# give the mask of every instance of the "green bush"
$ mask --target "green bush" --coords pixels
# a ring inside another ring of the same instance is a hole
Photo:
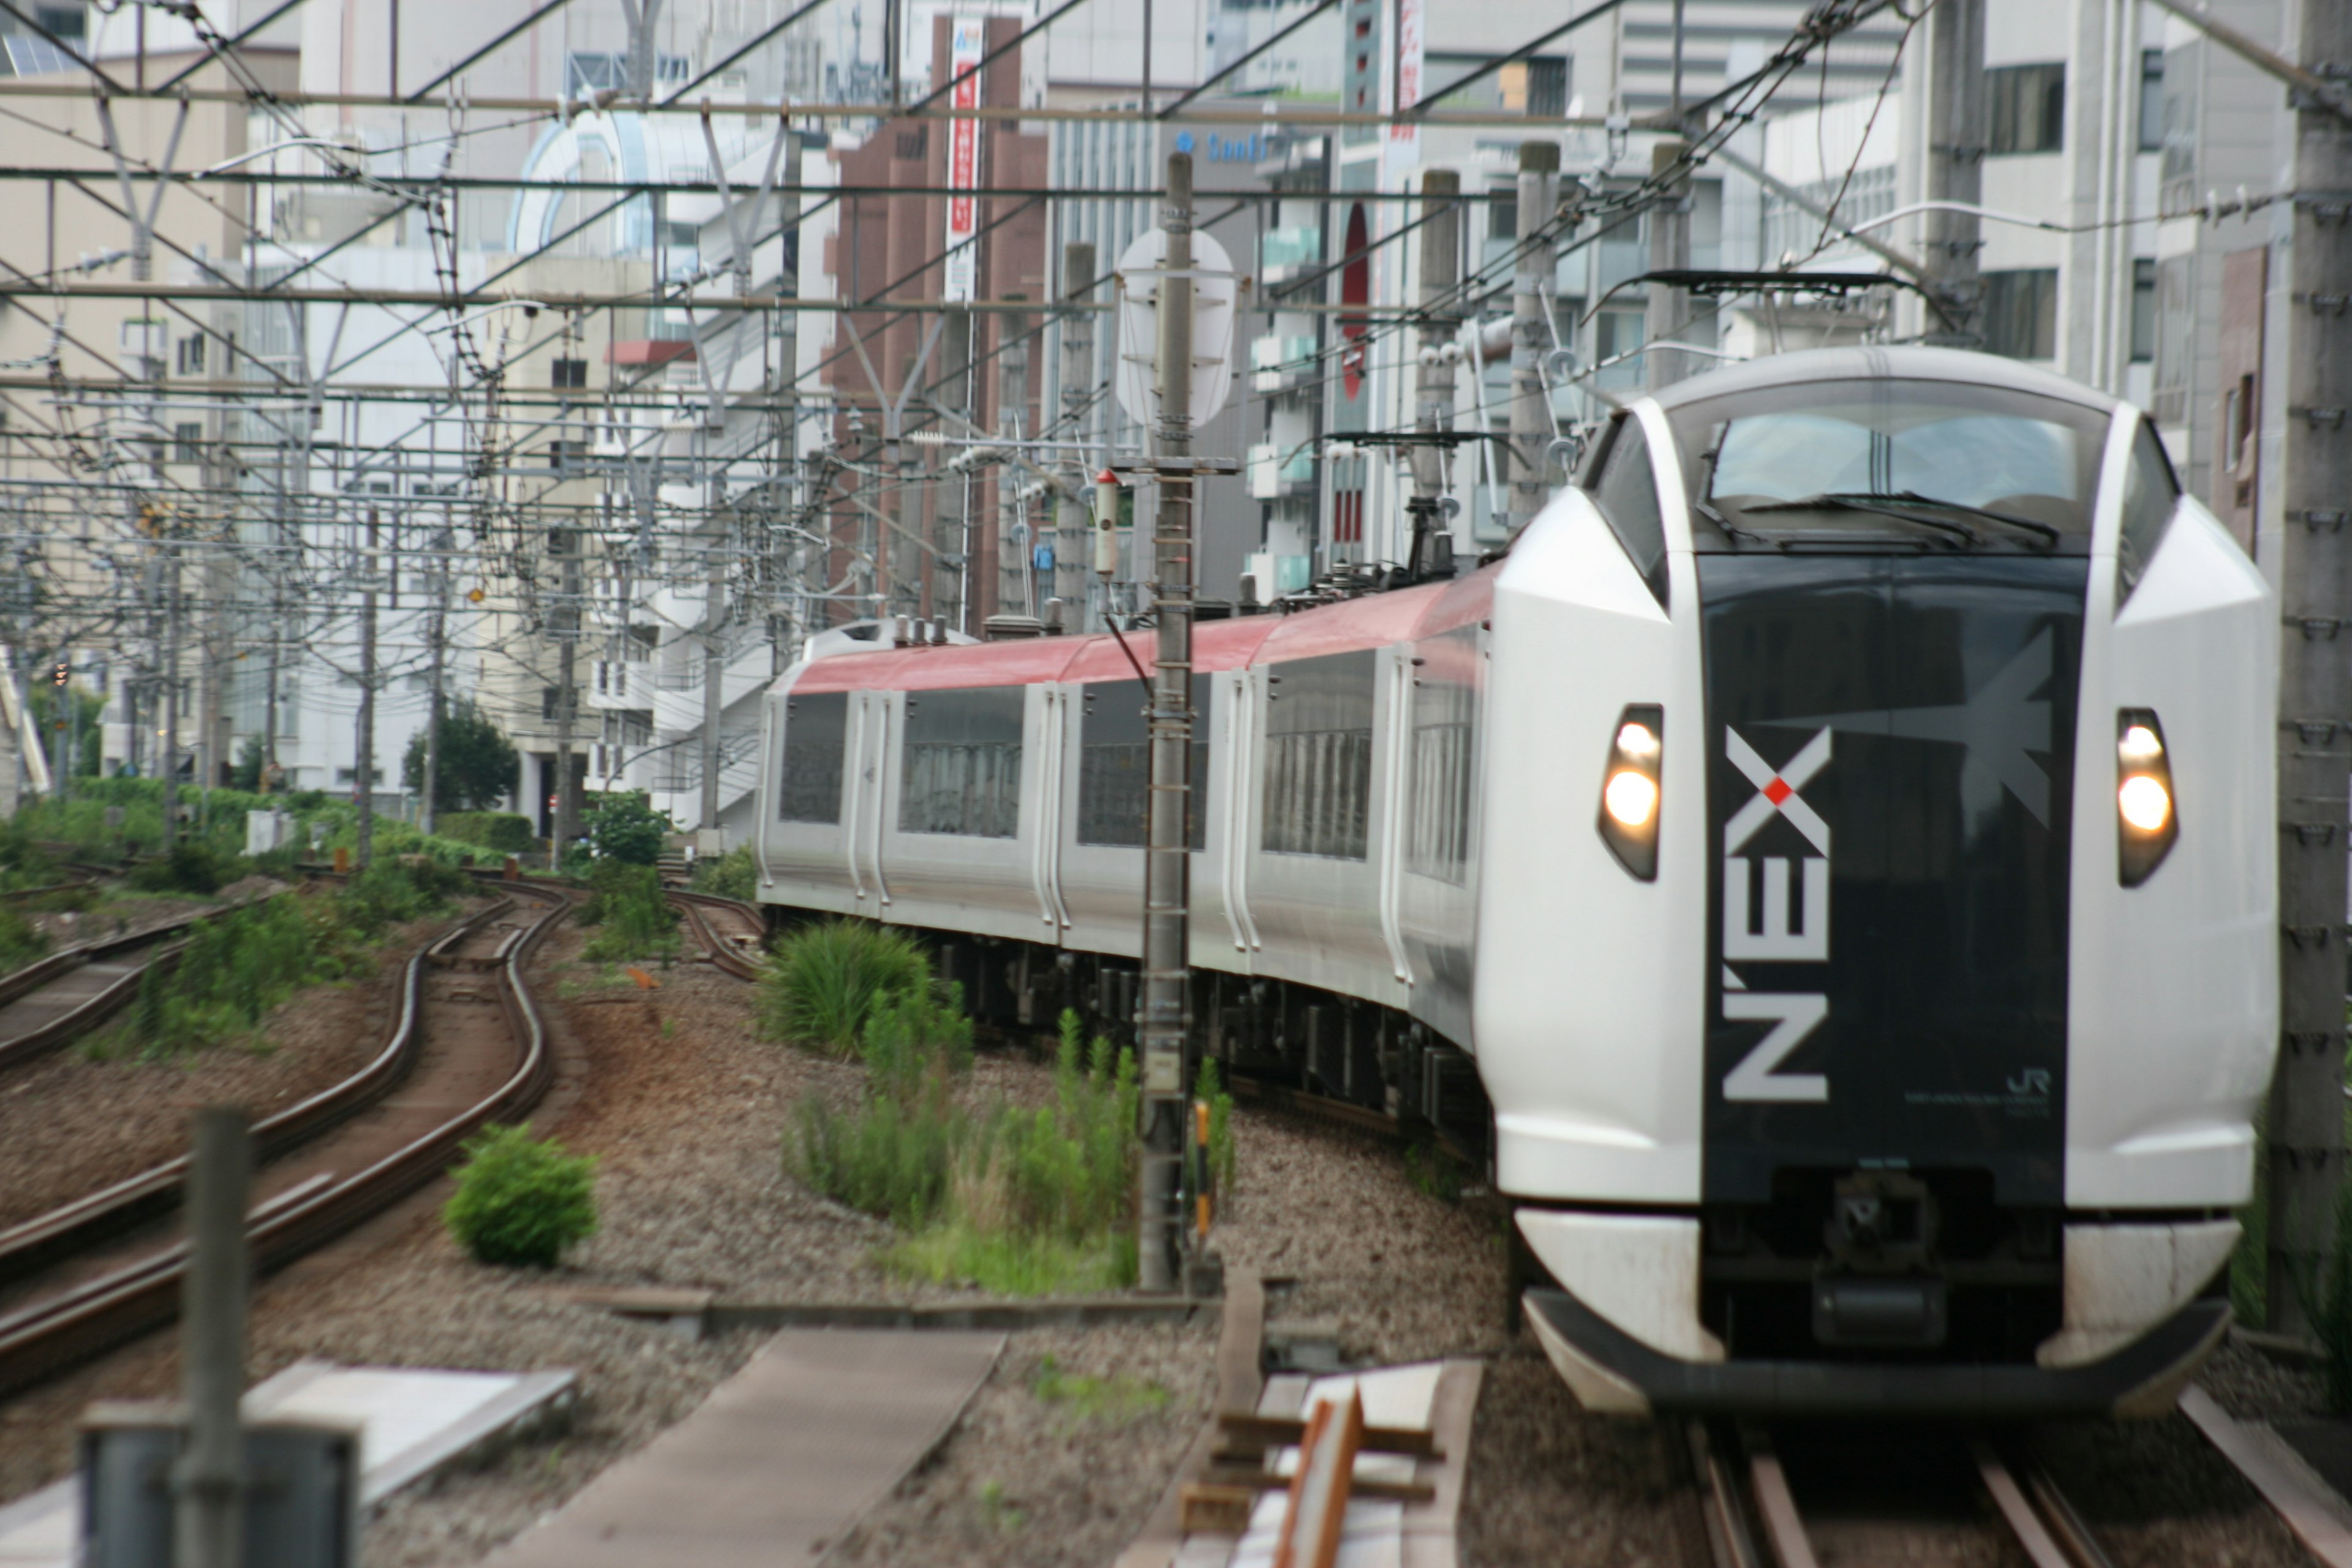
[[[527,1124],[518,1127],[488,1126],[464,1146],[467,1162],[457,1173],[457,1191],[444,1209],[444,1221],[455,1238],[479,1261],[498,1265],[554,1268],[565,1248],[593,1234],[597,1226],[593,1190],[595,1158],[568,1154],[556,1140],[533,1140]]]
[[[1207,1105],[1209,1110],[1206,1152],[1211,1183],[1219,1194],[1230,1193],[1234,1184],[1235,1152],[1232,1127],[1233,1096],[1223,1088],[1218,1064],[1214,1058],[1203,1057],[1196,1080],[1195,1100]]]
[[[905,1227],[916,1228],[930,1221],[945,1193],[953,1152],[966,1139],[967,1121],[953,1102],[953,1084],[970,1069],[972,1029],[955,993],[942,1000],[926,988],[894,996],[869,1020],[859,1047],[869,1072],[859,1110],[845,1116],[834,1113],[823,1100],[811,1097],[796,1108],[796,1144],[788,1147],[787,1163],[814,1188],[852,1207],[888,1217]]]
[[[592,891],[576,916],[582,924],[602,928],[583,947],[583,955],[593,963],[611,963],[634,959],[673,960],[677,951],[677,913],[664,898],[656,868],[612,860],[596,861],[588,875]]]
[[[667,836],[673,828],[667,815],[654,811],[643,792],[624,792],[604,795],[586,819],[585,831],[590,848],[599,859],[617,860],[647,867],[657,864]]]
[[[718,858],[699,858],[695,862],[690,885],[695,891],[747,901],[756,900],[757,869],[751,847],[745,844]]]
[[[869,1020],[892,999],[926,989],[931,981],[928,959],[914,941],[902,931],[856,920],[837,919],[807,926],[778,941],[768,976],[761,982],[760,1002],[761,1027],[770,1037],[835,1056],[846,1056],[860,1044]]]
[[[10,972],[23,967],[44,956],[49,950],[49,940],[16,908],[0,907],[0,972]]]
[[[535,851],[539,844],[530,820],[524,816],[496,812],[453,812],[437,813],[435,826],[439,837],[505,855],[520,855]]]
[[[211,846],[197,840],[176,840],[170,853],[136,867],[128,880],[138,890],[158,893],[180,892],[209,896],[246,873],[237,858],[223,855]]]

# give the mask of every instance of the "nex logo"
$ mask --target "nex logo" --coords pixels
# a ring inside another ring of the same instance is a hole
[[[1724,1079],[1725,1100],[1742,1102],[1826,1102],[1830,1095],[1825,1075],[1776,1073],[1828,1015],[1827,995],[1750,993],[1729,966],[1731,961],[1825,963],[1828,958],[1831,828],[1798,793],[1831,761],[1832,729],[1822,728],[1784,767],[1775,771],[1737,731],[1726,727],[1726,756],[1759,790],[1727,823],[1724,831],[1723,1014],[1727,1021],[1770,1021],[1774,1026]],[[1763,893],[1760,929],[1750,929],[1751,859],[1741,851],[1775,815],[1790,822],[1819,854],[1801,858],[1802,910],[1790,918],[1791,859],[1785,857],[1763,857]]]

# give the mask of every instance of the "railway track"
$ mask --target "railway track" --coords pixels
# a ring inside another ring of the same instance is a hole
[[[714,895],[667,888],[664,895],[685,917],[696,941],[708,952],[715,966],[738,979],[755,982],[765,972],[765,965],[761,953],[766,932],[764,917],[756,906]]]
[[[2037,1568],[2109,1568],[2109,1558],[2045,1469],[2020,1445],[1946,1428],[1758,1427],[1693,1422],[1688,1431],[1712,1568],[1842,1568],[1868,1563],[1958,1564],[2023,1559]]]
[[[176,962],[181,944],[170,941],[198,924],[250,906],[251,900],[224,908],[203,910],[115,937],[75,944],[51,953],[0,979],[0,1069],[55,1050],[91,1030],[130,1000],[149,963]]]
[[[331,1239],[441,1174],[467,1139],[488,1122],[516,1121],[541,1098],[553,1074],[544,1026],[521,973],[528,954],[572,906],[562,889],[520,885],[418,952],[405,968],[397,1019],[383,1047],[361,1072],[254,1127],[257,1169],[248,1225],[254,1270],[263,1274]],[[172,1319],[177,1312],[186,1248],[171,1223],[184,1201],[187,1161],[174,1160],[0,1234],[0,1394],[26,1386]]]

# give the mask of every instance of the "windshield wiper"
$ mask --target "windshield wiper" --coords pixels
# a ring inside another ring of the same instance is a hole
[[[1974,516],[2028,531],[2041,537],[2045,543],[2054,547],[2061,539],[2061,530],[2042,521],[1971,504],[1925,496],[1915,490],[1906,489],[1886,499],[1897,499],[1917,505],[1963,511]]]
[[[1848,510],[1887,516],[1952,536],[1973,547],[1983,544],[1983,537],[1973,529],[1957,521],[1924,515],[1898,509],[1906,497],[1867,493],[1825,492],[1803,498],[1744,506],[1740,510],[1747,514],[1801,510]]]
[[[1736,541],[1749,541],[1761,543],[1766,542],[1764,535],[1732,523],[1709,500],[1702,500],[1694,503],[1695,509],[1728,537]]]

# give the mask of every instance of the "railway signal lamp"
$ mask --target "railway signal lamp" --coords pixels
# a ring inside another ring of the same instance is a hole
[[[2117,745],[2118,784],[2119,879],[2124,887],[2135,887],[2147,880],[2166,858],[2179,833],[2167,751],[2158,717],[2150,710],[2126,709],[2119,711]]]
[[[1599,830],[1605,843],[1628,871],[1640,880],[1654,881],[1657,872],[1657,841],[1663,752],[1663,708],[1657,705],[1630,705],[1622,710],[1614,733],[1604,774]]]

